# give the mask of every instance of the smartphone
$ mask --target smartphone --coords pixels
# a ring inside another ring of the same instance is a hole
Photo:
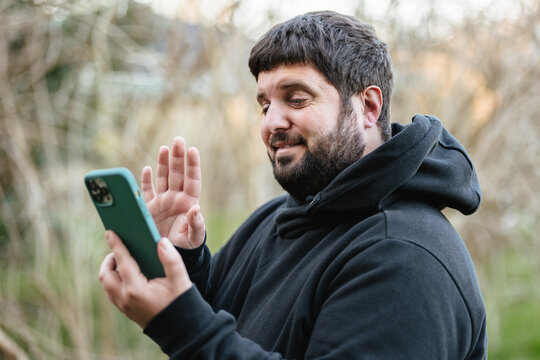
[[[120,237],[132,256],[138,264],[143,274],[148,278],[165,277],[164,271],[157,253],[157,244],[161,237],[150,213],[147,208],[137,183],[132,173],[127,168],[111,168],[91,171],[85,175],[84,181],[94,204],[106,229],[114,231]]]

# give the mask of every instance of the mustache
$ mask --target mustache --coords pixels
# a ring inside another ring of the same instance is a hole
[[[275,147],[275,143],[280,142],[285,142],[297,144],[306,144],[306,141],[304,137],[300,135],[291,134],[286,132],[279,132],[272,134],[269,139],[269,144],[273,147]]]

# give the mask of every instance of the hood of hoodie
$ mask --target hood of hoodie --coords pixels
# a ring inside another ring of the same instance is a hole
[[[341,173],[307,205],[300,206],[290,195],[285,206],[276,217],[279,235],[288,238],[295,238],[324,219],[365,218],[380,211],[393,202],[408,199],[425,202],[439,209],[451,207],[467,215],[473,213],[478,208],[481,198],[481,192],[477,176],[472,161],[461,144],[445,129],[436,117],[416,115],[409,125],[392,124],[392,138],[367,155],[350,166]]]

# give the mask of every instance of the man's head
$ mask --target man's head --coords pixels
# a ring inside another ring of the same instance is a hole
[[[328,11],[320,11],[301,15],[273,27],[253,46],[249,60],[249,68],[257,80],[261,71],[269,71],[281,64],[290,65],[300,63],[314,65],[339,92],[344,109],[350,112],[350,99],[352,95],[360,93],[369,86],[376,86],[381,89],[383,102],[378,122],[382,138],[385,142],[390,136],[390,103],[393,87],[392,63],[386,44],[379,39],[371,25],[361,22],[357,18]]]
[[[302,203],[308,195],[314,195],[328,185],[340,172],[385,141],[389,136],[388,114],[383,114],[389,101],[383,101],[385,92],[390,96],[392,84],[391,63],[384,44],[376,38],[372,28],[353,18],[328,12],[303,15],[271,29],[253,48],[249,63],[252,72],[257,79],[258,90],[257,99],[263,109],[264,118],[261,127],[261,135],[273,165],[275,177],[285,190]]]

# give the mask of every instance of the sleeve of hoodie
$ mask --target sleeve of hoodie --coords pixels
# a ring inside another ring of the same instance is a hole
[[[317,318],[305,357],[307,359],[336,359],[355,358],[378,359],[468,359],[485,358],[485,337],[473,329],[471,316],[467,305],[452,277],[435,256],[417,245],[400,239],[384,239],[359,252],[347,262],[330,282],[327,290],[329,294]]]
[[[283,359],[282,354],[264,351],[261,346],[250,340],[241,336],[236,330],[236,319],[229,313],[225,311],[215,312],[200,292],[204,291],[209,292],[209,268],[210,254],[205,245],[199,248],[187,251],[182,249],[178,249],[185,261],[192,281],[196,285],[176,299],[146,326],[144,333],[154,340],[171,359],[222,359],[226,358],[243,359]]]
[[[209,286],[209,276],[212,256],[208,247],[206,244],[206,233],[205,236],[204,243],[196,249],[184,249],[179,247],[175,247],[180,254],[188,272],[190,279],[196,286],[200,293],[204,295],[208,292]]]
[[[236,321],[233,316],[224,311],[214,312],[210,306],[201,296],[197,288],[193,287],[187,292],[179,297],[151,321],[144,330],[145,334],[152,338],[171,359],[244,359],[283,359],[281,355],[277,353],[266,352],[256,343],[239,335],[235,330],[236,326]]]

